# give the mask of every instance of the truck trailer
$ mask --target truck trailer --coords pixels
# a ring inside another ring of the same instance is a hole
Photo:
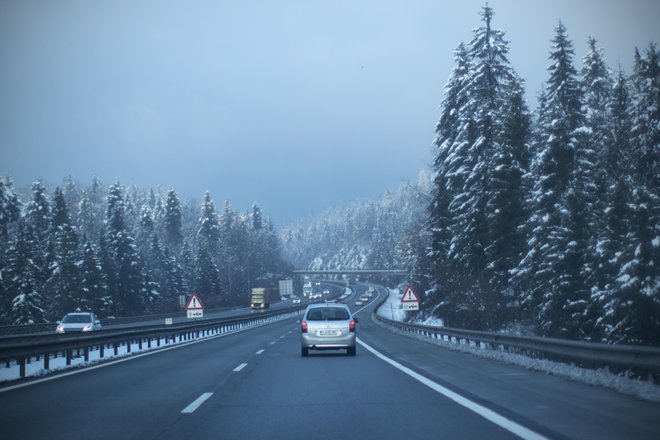
[[[265,309],[269,308],[271,302],[275,302],[275,293],[272,289],[264,288],[252,288],[250,296],[250,305],[251,309]]]

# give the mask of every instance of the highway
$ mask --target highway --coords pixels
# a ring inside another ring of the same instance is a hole
[[[513,439],[517,438],[632,439],[660,439],[660,405],[548,375],[455,352],[392,333],[371,321],[372,304],[359,312],[357,357],[347,357],[344,352],[313,352],[307,359],[300,356],[299,332],[295,317],[261,327],[98,366],[50,377],[47,381],[12,389],[0,388],[0,424],[3,439],[352,439]]]

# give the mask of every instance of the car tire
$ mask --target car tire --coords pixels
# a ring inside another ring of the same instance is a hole
[[[347,349],[347,355],[350,356],[355,356],[356,354],[356,347],[350,347],[348,348]]]
[[[304,347],[301,347],[301,355],[302,357],[306,357],[309,356],[309,349]]]

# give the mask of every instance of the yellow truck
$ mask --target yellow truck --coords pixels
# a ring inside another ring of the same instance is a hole
[[[273,300],[274,293],[271,289],[265,288],[252,288],[250,296],[250,305],[251,309],[265,309],[269,308],[270,304]]]

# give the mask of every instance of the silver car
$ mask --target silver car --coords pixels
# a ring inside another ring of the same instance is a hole
[[[58,324],[56,331],[57,333],[80,332],[85,332],[101,330],[101,323],[98,317],[94,313],[88,312],[76,312],[74,313],[70,313],[64,316]]]
[[[303,319],[300,323],[301,329],[301,356],[308,356],[310,350],[327,350],[346,349],[349,356],[356,356],[356,325],[358,320],[352,316],[351,312],[347,305],[339,303],[320,303],[309,305],[306,309]]]

